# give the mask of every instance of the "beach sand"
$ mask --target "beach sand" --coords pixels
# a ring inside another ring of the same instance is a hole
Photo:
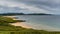
[[[13,23],[10,25],[19,26],[26,28],[31,28],[33,27],[23,22],[19,23],[21,22],[15,22],[17,23]]]

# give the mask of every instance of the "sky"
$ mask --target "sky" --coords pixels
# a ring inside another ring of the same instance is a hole
[[[0,0],[0,13],[22,13],[20,12],[25,13],[41,13],[54,14],[60,14],[60,0]]]

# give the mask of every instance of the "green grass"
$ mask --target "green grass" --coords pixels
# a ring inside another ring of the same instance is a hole
[[[32,31],[28,32],[24,31],[26,32],[22,31],[0,31],[0,34],[60,34],[60,32],[39,32],[35,31],[37,32],[30,32]]]

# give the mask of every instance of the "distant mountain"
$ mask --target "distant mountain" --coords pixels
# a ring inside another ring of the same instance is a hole
[[[26,14],[29,15],[53,15],[51,14],[40,13],[33,13],[31,14]]]
[[[20,13],[3,13],[5,14],[0,14],[1,15],[51,15],[53,14],[49,14],[41,13],[32,13],[28,14]]]
[[[24,15],[24,13],[2,13],[4,14],[0,14],[1,15]]]

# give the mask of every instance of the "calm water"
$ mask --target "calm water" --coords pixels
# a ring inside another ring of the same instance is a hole
[[[48,29],[46,30],[51,29],[54,30],[52,29],[59,30],[60,28],[60,16],[55,15],[57,16],[48,16],[44,15],[46,16],[41,15],[43,16],[39,15],[21,15],[17,16],[14,16],[18,18],[16,19],[25,20],[26,20],[26,22],[24,22],[30,26],[32,26],[32,28],[39,29]]]

